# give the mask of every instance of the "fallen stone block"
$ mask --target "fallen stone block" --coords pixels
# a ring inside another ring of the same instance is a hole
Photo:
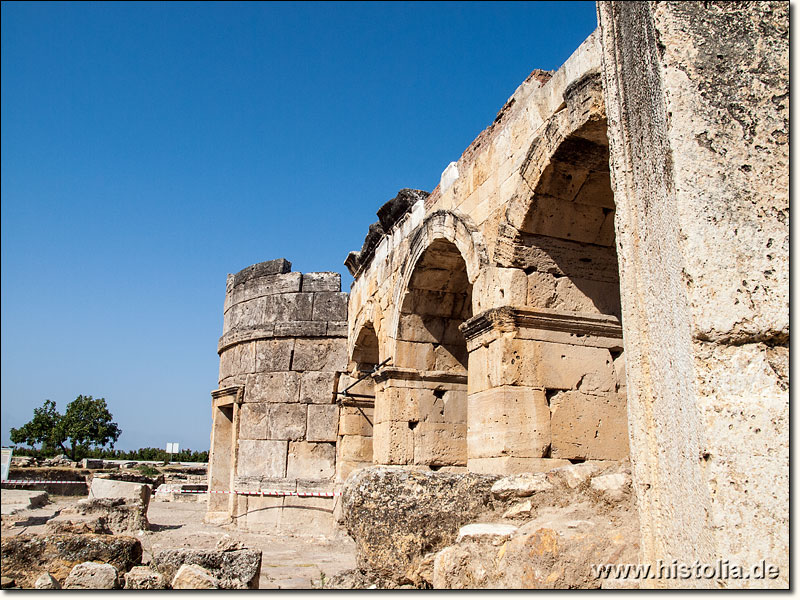
[[[539,492],[544,492],[553,490],[554,486],[549,482],[545,473],[524,473],[522,474],[505,477],[496,482],[492,487],[492,493],[496,498],[503,499],[508,499],[514,497],[526,497],[531,496]]]
[[[157,589],[166,589],[166,582],[163,576],[150,568],[146,566],[137,566],[132,568],[129,572],[124,574],[124,589],[150,590]]]
[[[561,480],[565,485],[571,489],[575,489],[590,478],[601,469],[598,464],[588,463],[581,463],[555,469],[551,473]]]
[[[61,589],[61,585],[48,572],[44,572],[35,580],[34,588],[40,590]]]
[[[85,469],[102,469],[104,464],[103,459],[98,459],[84,458],[81,462],[81,467]]]
[[[151,492],[149,486],[144,484],[124,481],[120,481],[98,477],[94,477],[92,481],[89,493],[89,498],[123,498],[140,501],[146,509],[149,504]]]
[[[0,540],[1,548],[0,552],[2,575],[15,579],[20,587],[33,588],[36,580],[42,572],[47,571],[62,584],[74,566],[83,562],[96,561],[110,564],[123,573],[142,562],[142,546],[138,539],[127,536],[80,534],[49,534],[41,536],[27,534],[4,537]]]
[[[503,515],[503,518],[509,519],[522,518],[532,518],[535,514],[535,509],[532,501],[529,499],[511,506]]]
[[[66,589],[104,589],[106,590],[119,588],[119,574],[116,568],[109,564],[94,562],[84,562],[73,567],[66,579],[63,588]]]
[[[492,509],[493,501],[490,487],[500,477],[470,473],[463,474],[415,471],[394,467],[370,467],[353,472],[345,483],[342,492],[342,509],[346,528],[358,545],[358,565],[361,570],[373,572],[380,578],[393,581],[398,584],[414,583],[424,557],[454,542],[460,528]]]
[[[262,554],[260,550],[249,549],[225,551],[216,550],[169,549],[156,553],[152,561],[152,566],[168,580],[172,580],[183,565],[196,565],[205,569],[218,580],[220,589],[257,589],[258,585]]]
[[[220,582],[206,569],[197,565],[182,565],[177,572],[171,583],[172,589],[220,589]]]
[[[590,487],[601,494],[606,499],[613,502],[622,501],[626,496],[630,494],[630,487],[631,479],[629,475],[624,473],[615,473],[613,474],[605,475],[594,477],[590,483]]]
[[[47,526],[50,533],[67,532],[82,533],[86,532],[120,534],[149,530],[149,523],[147,519],[145,506],[139,500],[130,500],[123,498],[88,498],[78,502],[73,506],[65,509],[55,518],[48,522]]]

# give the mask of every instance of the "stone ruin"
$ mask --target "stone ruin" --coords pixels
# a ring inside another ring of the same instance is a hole
[[[400,466],[416,471],[507,476],[522,473],[555,473],[576,463],[630,460],[642,563],[669,558],[712,564],[718,557],[749,565],[764,559],[781,568],[776,585],[788,584],[788,4],[775,2],[746,3],[598,2],[599,27],[556,72],[533,71],[474,142],[446,169],[433,192],[405,189],[381,208],[360,249],[344,261],[354,278],[349,294],[343,293],[336,273],[294,273],[285,259],[254,265],[228,278],[220,352],[220,383],[213,395],[213,424],[209,490],[338,492],[352,471],[368,465]],[[337,499],[210,494],[208,519],[235,521],[241,527],[320,532],[333,526]]]

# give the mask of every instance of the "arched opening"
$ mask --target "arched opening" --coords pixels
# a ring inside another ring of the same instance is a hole
[[[545,389],[550,415],[550,457],[572,460],[619,459],[628,455],[627,406],[621,327],[620,291],[614,227],[615,204],[610,182],[608,145],[605,119],[587,122],[560,144],[536,183],[528,210],[519,233],[518,255],[528,278],[528,306],[539,309],[545,309],[569,319],[580,344],[539,343],[533,350],[539,369],[539,385]],[[617,325],[619,335],[597,334],[597,323]]]
[[[450,241],[439,238],[430,244],[417,261],[401,302],[394,359],[395,375],[386,381],[385,394],[388,415],[395,439],[402,438],[408,449],[400,459],[405,463],[438,467],[466,466],[467,389],[468,355],[466,341],[458,327],[472,316],[472,286],[469,281],[465,262],[456,246]]]
[[[373,324],[367,321],[358,331],[350,360],[348,372],[340,377],[338,389],[342,393],[338,433],[337,480],[344,481],[353,470],[373,464],[373,429],[375,406],[375,382],[371,375],[374,369],[379,363],[379,343]]]

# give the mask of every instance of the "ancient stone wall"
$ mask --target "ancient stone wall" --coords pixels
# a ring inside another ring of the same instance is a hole
[[[439,469],[502,473],[538,470],[587,459],[618,459],[627,455],[627,424],[618,274],[614,241],[614,201],[609,181],[608,146],[600,76],[599,34],[593,34],[557,72],[534,71],[512,96],[491,124],[445,172],[433,193],[405,189],[378,211],[379,221],[371,227],[360,252],[350,252],[346,264],[355,277],[349,301],[349,367],[356,370],[360,336],[372,331],[377,342],[376,360],[389,362],[372,378],[374,402],[373,457],[377,464],[424,465]]]
[[[628,361],[630,435],[635,487],[641,512],[643,559],[713,562],[717,557],[748,568],[764,560],[781,568],[778,579],[710,581],[696,578],[691,584],[718,586],[786,586],[788,582],[789,437],[788,422],[789,259],[788,182],[789,3],[599,2],[613,187],[618,210],[616,225],[622,287],[622,312]],[[655,581],[653,585],[675,585],[668,581]]]
[[[335,396],[339,373],[346,368],[347,293],[342,293],[339,273],[292,273],[290,262],[281,259],[255,265],[228,277],[225,300],[223,334],[219,342],[220,365],[219,390],[214,392],[212,447],[210,476],[211,489],[257,492],[263,490],[333,492],[336,463],[339,411]],[[211,494],[209,513],[219,513],[215,518],[233,518],[243,528],[258,530],[274,528],[312,530],[330,528],[333,498],[295,497],[262,497]]]

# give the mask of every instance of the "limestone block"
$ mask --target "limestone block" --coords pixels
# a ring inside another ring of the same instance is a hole
[[[477,314],[488,309],[503,306],[526,306],[528,283],[526,274],[523,270],[514,268],[488,267],[481,271],[474,284],[472,298],[472,313]]]
[[[414,450],[414,463],[428,465],[466,465],[467,457],[466,430],[466,424],[420,422],[413,428]]]
[[[619,285],[617,282],[611,282],[593,281],[589,279],[561,277],[556,282],[556,298],[550,307],[575,312],[593,312],[621,316]]]
[[[347,321],[327,321],[326,336],[331,337],[347,337],[348,329],[348,325]]]
[[[278,336],[295,337],[325,337],[327,330],[327,323],[315,321],[291,321],[282,323],[276,323],[274,327],[274,335]]]
[[[504,456],[499,457],[479,458],[469,458],[467,462],[468,470],[475,473],[498,474],[513,474],[546,472],[556,468],[567,466],[571,464],[568,460],[563,459],[543,458],[519,458]]]
[[[284,497],[239,496],[239,506],[237,524],[249,531],[268,531],[280,528],[282,510]]]
[[[119,574],[116,568],[112,565],[106,563],[90,562],[85,562],[75,565],[72,569],[64,582],[63,589],[107,590],[119,588]]]
[[[344,292],[317,292],[314,294],[313,307],[313,319],[317,321],[342,321],[347,319],[347,310],[348,294]]]
[[[335,474],[335,465],[336,453],[335,444],[329,443],[289,442],[289,448],[288,463],[286,476],[291,478],[326,479],[333,478]]]
[[[139,483],[106,479],[99,477],[93,477],[89,493],[89,498],[123,498],[135,500],[141,503],[146,509],[149,504],[151,493],[149,485]]]
[[[354,462],[372,463],[373,457],[373,441],[371,436],[344,435],[339,442],[340,458],[347,461]]]
[[[496,482],[492,487],[492,493],[495,498],[506,499],[513,497],[526,497],[531,496],[539,492],[546,492],[555,489],[549,481],[544,473],[522,473],[522,474],[506,477]]]
[[[348,359],[345,340],[339,339],[297,339],[295,345],[295,349],[291,367],[294,371],[346,371]]]
[[[418,314],[403,314],[398,324],[398,339],[415,342],[420,342],[439,343],[443,340],[445,326],[447,319],[441,316]]]
[[[598,464],[587,462],[585,463],[573,464],[557,469],[554,473],[555,476],[566,484],[570,489],[574,489],[590,479],[601,468]]]
[[[607,349],[587,346],[578,346],[533,340],[500,338],[489,344],[487,358],[488,381],[494,386],[505,385],[515,385],[567,390],[578,388],[584,378],[591,382],[593,392],[615,390],[611,353]]]
[[[333,533],[334,525],[333,513],[334,499],[327,497],[293,497],[285,499],[281,515],[281,532],[306,534],[311,531],[316,535],[329,535]]]
[[[220,355],[220,380],[241,374],[252,373],[256,371],[255,348],[255,344],[251,342],[247,342],[235,345],[223,351]]]
[[[297,292],[301,291],[301,273],[297,272],[277,274],[266,275],[249,280],[235,287],[230,295],[232,304],[249,301],[254,298],[278,294]]]
[[[313,404],[308,406],[307,418],[306,439],[310,442],[336,442],[338,433],[339,409],[338,405],[332,404],[321,405]]]
[[[302,291],[307,292],[339,292],[341,289],[341,275],[336,272],[312,272],[303,274],[302,279]]]
[[[511,386],[503,386],[470,395],[468,399],[468,411],[469,427],[467,436],[470,458],[484,458],[505,456],[539,458],[544,456],[551,443],[550,422],[550,410],[543,390]]]
[[[557,295],[556,286],[559,280],[553,274],[545,272],[534,271],[527,276],[527,305],[536,308],[552,308],[555,304]]]
[[[552,446],[551,450],[553,458],[584,459],[601,459],[620,460],[628,455],[627,409],[625,399],[616,393],[609,393],[599,396],[585,394],[579,391],[559,392],[551,398],[551,426]]]
[[[244,476],[286,477],[288,442],[276,440],[238,440],[238,460],[237,475]]]
[[[171,583],[172,589],[220,589],[219,581],[206,569],[200,566],[192,564],[183,564],[178,570]]]
[[[434,370],[436,362],[436,357],[433,343],[419,343],[397,340],[395,355],[393,363],[397,366],[424,371]]]
[[[631,477],[625,473],[612,473],[614,474],[605,475],[592,478],[590,485],[591,489],[598,491],[611,502],[621,502],[630,492]]]
[[[255,368],[258,373],[282,371],[286,371],[290,370],[290,364],[292,353],[294,349],[294,340],[290,339],[271,339],[269,340],[259,340],[255,342]]]
[[[278,323],[292,321],[312,321],[314,293],[300,293],[288,293],[271,296],[272,302],[272,312],[273,320]]]
[[[428,390],[404,387],[387,386],[376,398],[374,413],[374,424],[392,421],[417,421],[421,420],[419,404],[419,397],[433,392]]]
[[[249,375],[245,387],[244,403],[254,402],[279,403],[294,403],[299,401],[300,377],[298,373],[290,371]]]
[[[378,464],[395,465],[411,464],[413,460],[414,444],[412,432],[407,421],[390,421],[382,422],[376,421],[374,425],[373,444],[374,462]]]
[[[468,355],[466,345],[458,345],[442,344],[433,346],[433,355],[434,359],[433,370],[451,373],[462,373],[466,374]]]
[[[374,412],[374,408],[368,407],[359,408],[353,407],[343,406],[340,408],[339,425],[339,435],[344,436],[372,436],[373,432]]]
[[[353,472],[359,469],[371,466],[373,464],[372,460],[368,461],[354,461],[346,460],[340,457],[337,461],[337,473],[336,480],[343,483]]]
[[[145,590],[166,589],[166,584],[163,575],[146,566],[136,566],[124,575],[124,589],[140,589]]]
[[[268,408],[268,413],[266,429],[267,439],[274,440],[296,440],[303,439],[306,434],[307,406],[303,404],[295,403],[288,404],[276,403],[271,403]]]
[[[239,420],[239,435],[240,439],[264,440],[269,438],[267,436],[268,404],[261,402],[250,402],[241,404]]]
[[[275,260],[266,261],[249,266],[232,276],[229,275],[229,286],[236,287],[250,280],[269,275],[283,274],[288,273],[291,269],[291,262],[284,258],[274,259]]]
[[[311,371],[306,371],[300,375],[300,402],[308,404],[330,404],[333,400],[333,396],[335,381],[335,373],[331,372]]]
[[[513,525],[501,523],[473,523],[468,525],[462,526],[459,530],[456,543],[464,541],[484,541],[496,545],[501,544],[510,538],[519,528]]]

